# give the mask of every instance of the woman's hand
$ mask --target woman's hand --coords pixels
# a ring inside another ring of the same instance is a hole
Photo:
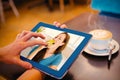
[[[53,24],[54,25],[57,27],[64,28],[68,28],[67,25],[59,23],[60,22],[54,21]]]
[[[24,49],[30,46],[32,46],[38,44],[43,45],[47,45],[47,43],[46,43],[41,40],[28,40],[32,37],[41,37],[42,39],[46,38],[41,34],[36,33],[29,31],[24,31],[20,34],[19,34],[14,42],[2,48],[0,48],[0,61],[11,64],[16,64],[28,69],[32,68],[32,65],[28,62],[22,61],[20,58],[20,52]]]

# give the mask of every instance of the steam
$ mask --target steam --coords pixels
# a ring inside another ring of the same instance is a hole
[[[105,22],[106,20],[107,22],[107,17],[106,16],[100,17],[98,16],[100,15],[90,14],[88,17],[88,27],[91,29],[105,29],[105,24],[104,26]],[[101,19],[102,18],[104,19]]]

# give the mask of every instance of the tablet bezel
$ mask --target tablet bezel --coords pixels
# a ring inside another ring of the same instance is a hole
[[[59,28],[54,26],[54,25],[47,24],[42,22],[38,23],[31,31],[35,32],[35,31],[42,26],[49,28],[52,28],[53,29],[62,31],[70,33],[77,35],[83,36],[84,37],[83,41],[82,41],[71,55],[60,69],[61,70],[56,71],[58,70],[54,70],[46,66],[42,65],[38,63],[28,59],[22,56],[21,55],[21,59],[25,61],[30,62],[33,66],[34,67],[45,73],[58,79],[61,79],[65,74],[68,70],[69,68],[76,59],[80,53],[87,44],[91,38],[93,36],[87,33],[77,31],[69,29],[64,28],[64,29]]]

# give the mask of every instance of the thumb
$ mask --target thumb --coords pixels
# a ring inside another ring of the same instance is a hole
[[[22,60],[17,58],[16,60],[16,64],[21,66],[27,69],[33,68],[32,67],[32,66],[29,62],[23,61]]]

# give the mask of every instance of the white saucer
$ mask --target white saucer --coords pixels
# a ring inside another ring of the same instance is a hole
[[[109,54],[107,49],[105,50],[96,50],[90,47],[89,43],[84,50],[86,53],[96,56],[108,56]],[[115,45],[115,49],[113,49],[112,54],[116,53],[119,49],[119,45],[117,41],[113,40],[112,41],[111,43],[114,45]]]

